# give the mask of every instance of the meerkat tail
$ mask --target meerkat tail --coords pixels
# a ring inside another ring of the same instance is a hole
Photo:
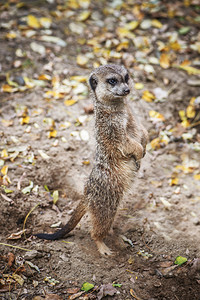
[[[78,223],[86,212],[86,206],[84,202],[85,201],[81,201],[76,208],[73,213],[69,221],[68,222],[63,228],[56,232],[52,234],[48,234],[42,233],[34,234],[34,236],[36,236],[41,239],[52,240],[57,240],[63,237],[73,230]]]

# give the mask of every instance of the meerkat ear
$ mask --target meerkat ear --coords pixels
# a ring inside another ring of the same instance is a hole
[[[98,83],[97,79],[94,74],[92,74],[89,79],[89,83],[92,90],[94,91],[96,88]]]

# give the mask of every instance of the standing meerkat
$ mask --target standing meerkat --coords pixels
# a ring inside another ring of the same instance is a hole
[[[78,223],[85,213],[88,212],[92,223],[91,236],[96,243],[98,249],[101,254],[106,255],[112,254],[111,250],[104,244],[103,240],[107,235],[110,229],[117,211],[119,204],[122,199],[125,192],[129,187],[132,179],[140,166],[140,161],[145,154],[145,150],[148,137],[147,132],[142,125],[138,123],[132,114],[126,100],[126,96],[130,93],[129,82],[129,75],[125,67],[112,64],[99,67],[92,72],[89,79],[89,83],[94,104],[96,141],[96,152],[94,165],[90,175],[85,185],[84,192],[82,199],[74,211],[68,223],[61,229],[53,234],[36,234],[37,237],[49,240],[56,240],[61,238],[68,234]]]

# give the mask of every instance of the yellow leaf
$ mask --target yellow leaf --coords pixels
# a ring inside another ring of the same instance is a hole
[[[147,90],[146,89],[143,93],[142,98],[143,99],[147,102],[152,102],[155,98],[154,94],[153,94]]]
[[[40,75],[39,75],[38,79],[41,80],[51,80],[51,76],[47,74],[42,74]]]
[[[160,66],[165,69],[169,68],[170,66],[170,59],[168,54],[166,53],[162,53],[160,57]]]
[[[133,38],[136,36],[132,33],[131,33],[129,29],[125,27],[119,27],[116,29],[117,35],[120,37],[118,38],[122,38],[126,37]]]
[[[91,164],[90,163],[90,161],[89,160],[86,160],[82,161],[82,164],[87,165]]]
[[[7,175],[8,170],[8,166],[6,165],[2,167],[1,172],[3,175]]]
[[[1,90],[2,88],[2,92],[12,93],[13,92],[17,91],[17,88],[13,88],[13,87],[7,84],[3,84],[5,85],[2,85]]]
[[[51,27],[52,21],[51,19],[46,17],[43,17],[39,19],[39,22],[41,26],[47,29]]]
[[[87,81],[87,77],[85,76],[72,76],[71,75],[70,80],[74,80],[80,82],[86,82]]]
[[[78,17],[78,21],[85,21],[90,17],[91,13],[89,10],[86,10],[82,12]]]
[[[7,185],[11,183],[11,181],[9,177],[7,176],[9,175],[4,175],[3,178],[3,184],[7,186]]]
[[[161,121],[165,121],[165,117],[161,114],[158,112],[152,110],[150,111],[149,112],[149,116],[154,119]]]
[[[57,135],[57,130],[53,129],[54,130],[49,131],[48,136],[48,138],[55,138]]]
[[[185,128],[191,127],[190,126],[191,124],[190,123],[187,119],[183,121],[182,120],[181,125]]]
[[[200,174],[195,174],[194,177],[195,180],[200,180]]]
[[[170,43],[170,48],[175,51],[179,51],[181,48],[180,44],[176,41],[177,42],[174,42]]]
[[[179,68],[188,72],[189,75],[200,75],[200,69],[195,68],[190,66],[186,66],[180,65]]]
[[[193,105],[189,105],[186,110],[187,119],[188,118],[194,118],[196,113],[195,109]]]
[[[116,49],[117,51],[121,51],[123,49],[127,49],[129,46],[129,41],[127,41],[129,40],[125,41],[119,44]]]
[[[1,153],[1,157],[4,158],[8,157],[8,153],[6,149],[3,149]]]
[[[88,63],[89,59],[85,56],[81,54],[79,56],[78,54],[76,61],[79,66],[84,66]]]
[[[17,36],[18,35],[14,32],[11,32],[7,33],[5,37],[8,39],[15,39]]]
[[[152,149],[155,150],[159,149],[160,147],[160,139],[158,138],[154,138],[156,139],[153,139],[150,143]]]
[[[135,83],[134,88],[138,90],[145,88],[144,87],[143,83]],[[151,95],[155,96],[152,94],[151,94]],[[147,90],[146,92],[148,92]]]
[[[153,19],[151,23],[153,27],[160,28],[158,29],[162,28],[163,25],[162,24],[159,20],[155,19]]]
[[[32,29],[33,28],[37,29],[41,27],[39,22],[37,18],[36,17],[32,15],[28,15],[27,17],[27,21],[28,27],[29,25]]]
[[[179,181],[180,180],[176,177],[172,178],[171,177],[169,184],[171,185],[169,186],[177,185]]]
[[[20,123],[21,125],[26,124],[28,124],[30,120],[30,117],[28,116],[24,116],[26,117],[23,117],[20,119]]]
[[[46,92],[45,93],[45,97],[48,98],[48,99],[52,97],[56,99],[60,99],[64,98],[64,94],[57,91],[48,91]]]
[[[66,106],[70,106],[76,103],[77,101],[78,100],[71,99],[69,100],[65,100],[64,103]]]
[[[175,168],[179,170],[181,170],[186,174],[193,173],[194,172],[194,168],[183,165],[177,165]]]
[[[184,112],[184,110],[180,110],[179,113],[179,115],[182,121],[185,120],[186,120],[185,110]]]
[[[128,23],[125,25],[125,28],[129,30],[133,30],[137,28],[139,24],[139,22],[137,21],[132,21]]]
[[[59,76],[56,76],[52,78],[52,84],[54,88],[56,88],[60,86],[60,80]]]

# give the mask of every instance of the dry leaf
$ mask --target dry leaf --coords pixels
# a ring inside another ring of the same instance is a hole
[[[36,17],[32,15],[28,15],[27,18],[27,22],[28,26],[32,27],[33,28],[37,29],[41,27],[39,22],[37,18]]]
[[[77,101],[78,100],[71,99],[69,100],[65,100],[64,103],[66,106],[70,106],[75,104]]]
[[[6,165],[4,165],[1,170],[1,172],[3,175],[7,175],[8,170],[8,166]]]
[[[169,54],[165,53],[162,53],[160,57],[160,66],[165,69],[168,69],[170,66],[170,59]]]
[[[50,155],[49,157],[43,150],[38,150],[39,155],[40,154],[42,158],[46,160],[50,159]]]
[[[13,253],[9,252],[8,255],[8,266],[11,267],[15,260],[15,255]]]
[[[147,102],[152,102],[155,98],[154,94],[150,92],[147,90],[143,92],[142,99],[143,99]]]
[[[12,233],[7,239],[13,240],[20,239],[22,236],[26,231],[26,229],[22,230],[16,233]]]
[[[76,61],[78,65],[83,67],[84,65],[85,67],[88,62],[90,60],[84,55],[80,54],[79,56],[78,54]]]
[[[144,87],[143,83],[135,83],[134,88],[138,90],[145,88]],[[146,92],[147,92],[147,91],[146,90]],[[144,98],[143,97],[143,99],[144,99]]]
[[[151,120],[156,121],[165,121],[165,117],[161,114],[158,112],[151,110],[150,112],[149,110],[149,115],[151,119]]]

